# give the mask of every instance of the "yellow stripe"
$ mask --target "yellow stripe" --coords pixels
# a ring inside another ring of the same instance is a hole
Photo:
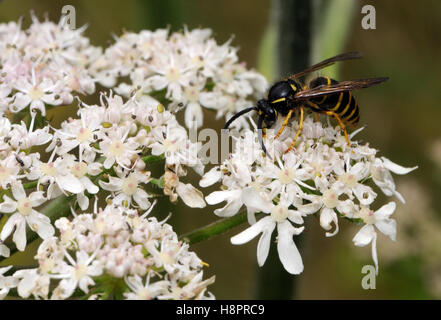
[[[349,115],[350,116],[345,117],[346,120],[351,118],[352,116],[355,112],[357,108],[357,105],[355,105],[352,111]]]
[[[327,85],[330,86],[331,84],[331,79],[329,77],[325,77],[327,81]]]
[[[352,97],[353,96],[349,93],[348,93],[350,96],[349,101],[346,106],[344,110],[341,112],[341,116],[343,116],[349,108]]]
[[[290,83],[291,88],[295,91],[297,91],[297,87],[295,85],[291,84]]]
[[[330,110],[334,111],[337,110],[339,107],[341,103],[343,96],[343,92],[341,92],[337,103],[335,107]]]
[[[272,103],[276,103],[281,102],[286,100],[286,98],[281,98],[277,99],[271,102]]]
[[[316,103],[319,104],[323,104],[326,100],[328,96],[326,95],[324,96],[323,97],[319,102]]]

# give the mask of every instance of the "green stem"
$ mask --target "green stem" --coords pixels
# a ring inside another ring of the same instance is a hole
[[[312,6],[312,1],[298,0],[274,0],[273,4],[275,7],[273,19],[277,29],[275,51],[277,73],[279,78],[283,78],[291,74],[302,70],[310,64],[313,7]],[[257,275],[255,299],[290,299],[296,295],[297,287],[297,278],[286,271],[283,267],[280,261],[276,244],[276,231],[272,235],[270,252],[263,267],[258,269]],[[298,247],[300,240],[304,236],[297,236],[295,241]]]
[[[27,183],[23,184],[24,189],[30,189],[34,188],[38,185],[38,181],[34,181]]]
[[[223,233],[234,227],[239,225],[247,221],[247,212],[242,212],[232,217],[226,218],[221,219],[210,224],[200,228],[196,230],[180,236],[180,239],[192,245],[199,242],[206,240],[212,237]]]

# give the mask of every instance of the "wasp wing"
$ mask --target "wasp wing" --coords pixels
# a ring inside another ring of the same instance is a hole
[[[370,87],[379,84],[388,80],[388,77],[380,77],[376,78],[370,78],[355,80],[345,81],[339,82],[335,84],[327,86],[328,85],[322,85],[314,88],[301,91],[294,95],[295,100],[304,100],[312,98],[319,97],[335,93],[338,93],[346,91],[351,91],[364,88]]]
[[[340,54],[322,61],[304,70],[289,77],[289,79],[293,79],[301,77],[307,74],[312,72],[329,66],[334,64],[335,62],[349,60],[362,58],[362,57],[361,53],[357,52],[350,52],[346,53]]]

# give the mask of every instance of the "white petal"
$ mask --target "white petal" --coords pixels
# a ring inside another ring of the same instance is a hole
[[[46,239],[54,235],[55,231],[55,230],[51,223],[50,224],[50,219],[46,216],[34,210],[33,209],[29,216],[26,217],[27,222],[30,226],[42,239]]]
[[[186,184],[179,182],[178,187],[177,185],[176,191],[177,193],[187,206],[194,208],[204,208],[206,205],[202,192],[195,188],[190,184]]]
[[[275,223],[271,223],[273,224],[268,224],[264,229],[262,234],[259,240],[257,248],[257,256],[258,264],[259,266],[263,266],[265,262],[269,252],[271,241],[271,236],[275,227]]]
[[[403,197],[399,192],[395,190],[394,193],[394,194],[398,199],[398,200],[404,204],[406,203],[404,198]]]
[[[84,187],[81,183],[76,177],[69,173],[65,174],[67,175],[59,175],[56,177],[56,181],[60,188],[67,191],[72,193],[77,194],[84,191]]]
[[[80,207],[84,212],[89,206],[89,198],[86,196],[85,196],[83,192],[78,194],[77,195],[77,200]]]
[[[354,193],[361,205],[366,206],[370,205],[375,199],[377,195],[370,187],[362,184],[358,183],[353,190]]]
[[[88,177],[85,176],[80,179],[80,180],[83,185],[90,194],[95,194],[99,192],[99,188],[94,184],[92,182]]]
[[[274,223],[273,219],[269,216],[268,216],[261,219],[257,222],[240,233],[230,239],[232,244],[236,245],[240,245],[250,241],[271,224],[275,224]]]
[[[99,181],[99,185],[105,190],[110,191],[114,191],[112,192],[118,191],[122,189],[122,179],[116,177],[110,176],[109,177],[109,181],[107,182],[100,180]]]
[[[304,222],[304,221],[300,212],[295,210],[288,210],[288,219],[293,222],[297,224],[303,224]]]
[[[388,204],[384,205],[374,213],[377,221],[380,220],[389,218],[389,216],[393,214],[396,208],[396,206],[395,202],[389,202]]]
[[[200,186],[203,187],[207,187],[212,185],[220,180],[222,175],[221,174],[221,170],[220,172],[219,167],[214,167],[206,173],[204,175],[201,179],[199,183]]]
[[[103,273],[103,269],[101,265],[95,261],[95,262],[90,265],[89,264],[88,271],[88,275],[93,276],[98,276],[102,274]]]
[[[378,274],[378,268],[379,270],[378,263],[377,252],[376,245],[377,235],[374,231],[374,233],[372,241],[372,248],[371,246],[372,253],[372,257],[375,265],[376,271],[377,276]]]
[[[404,175],[418,168],[418,166],[417,166],[410,168],[403,167],[395,163],[384,157],[380,157],[383,161],[384,167],[393,172],[396,174]]]
[[[29,196],[30,202],[31,200],[32,207],[37,207],[43,204],[47,200],[44,196],[44,192],[40,191],[34,191],[36,192],[32,192]]]
[[[247,219],[249,224],[252,225],[256,223],[257,222],[255,214],[256,212],[250,208],[247,208]]]
[[[2,244],[0,244],[0,256],[7,257],[11,256],[10,255],[10,250],[6,245]]]
[[[396,221],[393,219],[384,219],[386,220],[381,220],[376,222],[375,225],[382,233],[390,237],[391,240],[396,241],[396,237],[397,227]]]
[[[22,215],[18,213],[17,213],[9,217],[9,218],[3,227],[3,228],[0,235],[1,240],[4,241],[13,231],[17,224],[24,223],[24,219]]]
[[[361,247],[365,246],[371,242],[376,233],[372,225],[365,225],[360,229],[358,233],[354,236],[353,241],[355,245]]]
[[[105,169],[109,169],[115,162],[115,157],[109,157],[104,161],[103,165]]]
[[[59,286],[61,289],[62,293],[61,297],[65,299],[71,296],[73,293],[77,285],[78,281],[71,278],[67,278],[69,279],[64,279],[60,281]]]
[[[197,103],[192,102],[187,105],[185,112],[185,124],[188,128],[192,128],[194,125],[194,121],[195,123],[197,128],[201,127],[203,122],[203,114],[201,106]]]
[[[13,183],[11,187],[12,191],[12,193],[15,199],[18,200],[26,198],[26,193],[24,189],[22,184],[20,183]]]
[[[20,251],[24,251],[27,242],[26,235],[26,222],[24,219],[20,219],[22,220],[16,225],[16,229],[13,235],[13,240],[16,245],[17,249]]]
[[[274,205],[271,201],[265,201],[256,190],[252,187],[246,187],[242,192],[241,198],[243,203],[248,207],[259,210],[259,212],[270,213]]]
[[[88,293],[89,290],[88,287],[95,284],[95,283],[92,278],[91,278],[88,276],[83,276],[79,281],[79,287],[83,292]]]
[[[298,207],[298,209],[302,214],[307,215],[312,214],[318,211],[322,206],[323,205],[319,202],[314,202]]]
[[[17,202],[12,200],[12,199],[5,195],[3,196],[4,202],[0,203],[0,212],[7,213],[11,213],[16,211],[17,209]]]
[[[300,274],[304,268],[301,256],[293,240],[293,235],[301,233],[305,227],[298,228],[294,228],[286,219],[283,223],[278,223],[278,236],[277,247],[280,259],[284,267],[289,273],[294,274]]]
[[[23,298],[28,298],[31,294],[32,291],[35,287],[37,283],[37,279],[38,279],[36,274],[28,274],[30,275],[25,275],[21,281],[19,283],[17,287],[18,294]]]
[[[133,196],[133,198],[142,210],[147,210],[150,206],[151,204],[148,199],[148,195],[147,192],[139,188],[138,188],[136,193]]]
[[[13,105],[17,107],[18,110],[13,112],[15,112],[20,111],[26,107],[27,106],[28,106],[31,101],[31,98],[27,95],[23,95],[25,94],[18,92],[20,93],[16,93],[14,103],[13,101]]]
[[[240,190],[231,190],[227,191],[216,191],[205,197],[205,199],[209,205],[214,205],[227,200],[227,199],[231,201],[233,198],[237,198],[240,196],[241,192]]]
[[[331,230],[332,226],[331,223],[333,222],[335,226],[335,228],[334,232],[330,233],[331,232],[326,232],[326,236],[329,237],[333,236],[338,233],[339,228],[338,223],[338,218],[334,210],[327,208],[323,208],[320,215],[320,224],[322,228],[328,231]]]
[[[243,204],[240,198],[239,198],[234,199],[233,197],[233,200],[228,202],[223,208],[221,208],[214,210],[214,212],[217,216],[224,217],[230,217],[234,215],[239,211]]]

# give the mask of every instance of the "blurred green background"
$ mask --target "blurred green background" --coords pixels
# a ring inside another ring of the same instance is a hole
[[[356,93],[362,114],[361,125],[368,126],[358,137],[380,150],[380,154],[404,166],[418,165],[419,169],[404,177],[396,177],[398,189],[408,201],[406,206],[400,205],[394,215],[398,222],[398,240],[395,244],[380,234],[378,243],[380,272],[376,282],[376,290],[362,290],[362,265],[371,264],[370,247],[355,248],[351,240],[359,228],[342,222],[340,234],[332,238],[326,238],[315,219],[308,220],[306,226],[306,239],[301,251],[305,266],[305,272],[297,277],[297,289],[291,298],[308,299],[411,299],[441,298],[441,156],[440,104],[441,36],[441,2],[437,0],[423,0],[419,2],[333,0],[313,3],[319,7],[314,25],[313,61],[346,51],[362,51],[364,60],[342,64],[337,79],[355,79],[364,77],[389,76],[390,80],[383,85]],[[273,4],[271,0],[226,0],[218,1],[196,0],[152,0],[148,1],[88,0],[57,1],[51,0],[2,0],[0,4],[0,22],[5,22],[25,16],[25,26],[30,22],[29,13],[31,9],[42,19],[45,14],[53,21],[59,21],[62,6],[69,4],[76,8],[77,26],[89,24],[86,34],[93,44],[104,46],[123,30],[135,31],[170,26],[172,30],[179,30],[184,23],[190,27],[207,27],[213,29],[217,42],[222,43],[234,35],[233,45],[240,48],[239,56],[247,65],[262,72],[272,81],[274,61]],[[256,240],[242,246],[231,246],[229,238],[244,228],[240,226],[225,234],[192,247],[202,259],[210,264],[206,276],[215,274],[217,278],[211,289],[218,299],[253,299],[257,283]],[[174,214],[170,221],[177,232],[181,234],[216,220],[211,207],[200,210],[191,210],[182,205],[167,207],[164,203],[161,207],[163,217],[171,210]],[[364,30],[361,26],[361,7],[366,4],[374,5],[376,12],[376,30]],[[214,113],[206,112],[204,126],[220,129],[224,123],[214,121]],[[280,70],[287,75],[299,70]],[[319,74],[328,74],[337,71],[322,70]],[[215,188],[203,190],[207,196]]]

